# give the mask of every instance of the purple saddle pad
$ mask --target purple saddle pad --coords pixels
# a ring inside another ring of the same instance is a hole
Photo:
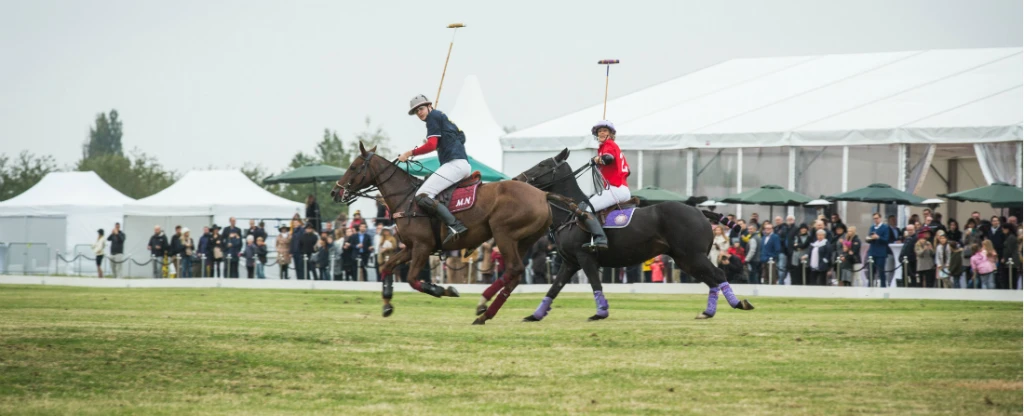
[[[603,225],[603,228],[624,228],[628,226],[634,213],[634,207],[611,211],[607,216]]]

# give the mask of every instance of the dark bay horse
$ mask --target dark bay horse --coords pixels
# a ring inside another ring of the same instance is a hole
[[[375,154],[376,147],[367,151],[360,142],[360,153],[334,187],[332,194],[336,202],[349,202],[360,196],[366,196],[367,188],[376,187],[393,215],[399,231],[398,238],[407,247],[392,256],[379,268],[383,280],[384,316],[389,316],[394,309],[391,304],[393,271],[396,266],[408,262],[410,266],[405,280],[416,290],[437,297],[445,296],[458,297],[458,292],[453,287],[443,288],[430,282],[422,282],[417,279],[417,272],[423,269],[432,253],[442,250],[474,249],[493,237],[497,246],[507,262],[504,284],[489,294],[499,296],[482,315],[475,320],[473,324],[482,324],[494,316],[519,283],[525,269],[522,259],[529,247],[547,232],[552,220],[552,213],[547,201],[547,193],[525,183],[513,181],[505,181],[478,185],[476,203],[470,209],[454,214],[470,229],[467,233],[439,248],[448,230],[438,225],[414,203],[415,193],[423,181],[403,171],[398,165]]]
[[[589,201],[577,183],[573,170],[566,161],[570,151],[566,149],[554,157],[547,159],[516,177],[515,181],[523,181],[550,193],[554,204],[552,230],[556,247],[564,263],[547,295],[533,314],[526,317],[524,321],[538,321],[544,318],[550,310],[553,301],[575,273],[583,269],[592,287],[598,312],[589,320],[599,320],[608,317],[608,307],[598,273],[598,267],[625,267],[639,264],[658,255],[666,254],[673,258],[678,266],[689,275],[698,278],[710,288],[707,307],[696,319],[710,319],[716,314],[719,291],[723,294],[733,308],[747,310],[755,309],[748,301],[736,299],[724,273],[707,258],[714,238],[709,220],[717,222],[724,221],[724,216],[677,202],[666,202],[636,209],[628,228],[606,229],[609,245],[607,250],[595,253],[583,248],[592,236],[576,224],[576,217],[581,212],[572,201]]]

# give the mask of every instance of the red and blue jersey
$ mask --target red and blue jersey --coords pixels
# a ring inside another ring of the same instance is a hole
[[[427,116],[425,120],[427,128],[427,140],[425,145],[416,148],[412,151],[413,155],[422,155],[437,150],[439,162],[442,165],[452,160],[463,159],[467,159],[465,147],[465,134],[452,122],[448,118],[444,113],[438,110],[432,110]]]

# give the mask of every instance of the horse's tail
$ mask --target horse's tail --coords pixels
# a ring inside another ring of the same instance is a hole
[[[700,210],[704,216],[710,220],[712,224],[719,224],[724,225],[730,229],[736,229],[740,226],[738,224],[728,219],[727,215],[716,213],[711,211],[705,210]]]

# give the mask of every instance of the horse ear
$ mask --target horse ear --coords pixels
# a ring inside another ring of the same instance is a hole
[[[568,157],[570,152],[568,148],[565,148],[555,157],[556,161],[561,162],[565,161]]]
[[[374,153],[376,153],[377,148],[376,144],[374,147],[369,150],[369,152]]]
[[[362,155],[364,156],[368,153],[367,152],[362,142],[360,140],[359,145],[359,149]]]

